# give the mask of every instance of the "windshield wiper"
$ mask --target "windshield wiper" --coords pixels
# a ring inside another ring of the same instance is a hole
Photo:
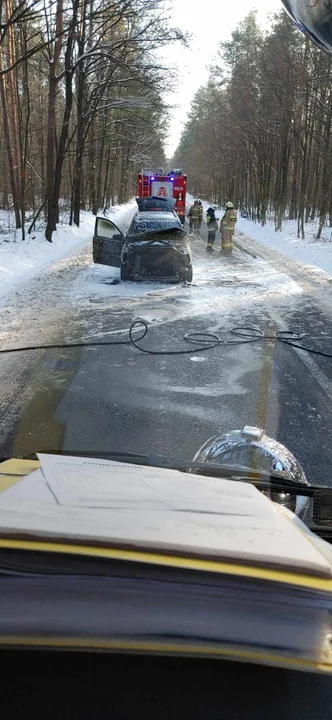
[[[292,480],[264,470],[257,470],[242,466],[233,466],[233,465],[191,461],[154,455],[149,456],[124,452],[89,452],[85,451],[77,452],[60,450],[56,451],[49,451],[45,450],[41,452],[58,455],[104,459],[120,462],[129,463],[145,466],[176,470],[187,473],[192,471],[201,476],[207,475],[211,477],[217,477],[240,482],[246,482],[254,485],[261,490],[270,490],[274,492],[283,492],[294,495],[301,495],[313,498],[315,492],[326,489],[331,489],[320,485],[303,485],[296,483]],[[24,456],[24,459],[38,459],[36,452]]]

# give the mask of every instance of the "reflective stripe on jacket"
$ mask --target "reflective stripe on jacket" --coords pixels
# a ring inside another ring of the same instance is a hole
[[[235,231],[234,230],[237,219],[237,214],[235,210],[234,209],[230,209],[225,211],[225,213],[220,223],[220,232],[222,232],[222,229]]]
[[[197,205],[193,205],[194,206],[191,206],[187,217],[198,218],[200,217],[199,208]]]
[[[213,209],[211,208],[209,208],[206,213],[206,220],[207,224],[216,222],[215,213]]]

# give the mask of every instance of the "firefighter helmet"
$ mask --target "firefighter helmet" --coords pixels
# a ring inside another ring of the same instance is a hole
[[[226,208],[228,209],[232,209],[234,208],[234,204],[232,202],[228,201],[226,204]]]
[[[302,32],[307,33],[310,38],[322,49],[328,52],[332,53],[332,6],[330,0],[315,0],[315,2],[308,2],[308,0],[282,0],[284,7],[288,13],[295,22]]]

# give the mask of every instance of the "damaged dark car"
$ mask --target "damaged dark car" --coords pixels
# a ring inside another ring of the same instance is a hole
[[[93,259],[95,263],[107,265],[120,268],[121,280],[141,280],[156,279],[169,282],[192,281],[193,270],[190,243],[187,234],[184,230],[180,220],[173,209],[175,202],[170,198],[137,198],[138,210],[133,219],[127,233],[123,234],[114,223],[104,217],[97,217],[93,241]]]

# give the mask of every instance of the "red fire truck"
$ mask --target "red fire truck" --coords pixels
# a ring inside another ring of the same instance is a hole
[[[185,221],[187,176],[179,169],[172,170],[166,174],[163,169],[159,169],[154,172],[149,170],[143,170],[138,176],[138,197],[149,197],[153,196],[162,197],[170,197],[175,199],[176,203],[174,209],[179,216],[183,225]]]

